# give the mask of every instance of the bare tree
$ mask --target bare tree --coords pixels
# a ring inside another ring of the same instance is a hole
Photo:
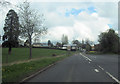
[[[91,45],[94,43],[87,38],[85,41],[86,45],[86,50],[87,52],[91,50]]]
[[[6,8],[7,8],[12,5],[9,1],[4,0],[0,0],[0,13],[2,11],[3,13],[5,7]]]
[[[3,0],[1,1],[0,2],[0,6],[4,6],[11,5],[11,3],[9,1]]]
[[[21,33],[21,37],[26,37],[29,41],[29,46],[30,52],[29,59],[33,58],[32,57],[32,42],[33,34],[36,35],[40,35],[48,33],[47,32],[47,28],[45,27],[43,21],[46,19],[43,19],[43,14],[39,15],[37,11],[34,10],[30,7],[30,3],[26,1],[24,2],[23,3],[19,5],[20,11],[19,9],[19,13],[21,28],[20,26]]]

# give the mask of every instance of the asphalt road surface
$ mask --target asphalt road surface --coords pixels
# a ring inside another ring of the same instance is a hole
[[[112,54],[111,56],[111,54],[97,55],[90,55],[82,53],[84,55],[92,60],[92,63],[93,61],[95,65],[96,63],[102,70],[103,68],[105,72],[109,72],[111,75],[117,79],[120,79],[118,78],[119,76],[118,75],[120,75],[119,73],[120,73],[120,71],[118,74],[118,65],[120,64],[120,61],[117,60],[120,59],[120,58],[117,57],[120,57],[120,55]]]
[[[118,60],[117,55],[87,55],[83,53],[79,53],[79,54],[74,55],[67,58],[59,62],[55,65],[51,67],[45,71],[41,73],[27,81],[25,82],[119,82],[118,77]]]

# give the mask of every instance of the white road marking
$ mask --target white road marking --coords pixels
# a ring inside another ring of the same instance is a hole
[[[100,66],[98,67],[103,70],[105,70]]]
[[[90,63],[90,62],[89,61],[89,63]]]
[[[105,73],[118,83],[120,84],[120,81],[109,73],[110,72],[107,72],[104,70],[105,69],[100,66],[97,66],[104,71],[106,72]],[[80,53],[80,55],[81,55],[90,61],[92,61],[92,60]],[[97,72],[99,72],[99,70],[95,69],[93,69]]]
[[[105,71],[106,74],[108,75],[114,80],[120,84],[120,81],[109,73],[110,72]],[[104,69],[100,66],[98,67],[104,71]]]
[[[86,57],[89,61],[93,61],[87,57]]]
[[[92,61],[91,59],[80,53],[80,55],[81,55],[87,59],[87,60]]]
[[[94,72],[99,72],[99,70],[97,69],[93,69],[96,71]]]
[[[109,73],[110,72],[106,72],[106,74],[107,74],[114,80],[120,84],[120,81]]]

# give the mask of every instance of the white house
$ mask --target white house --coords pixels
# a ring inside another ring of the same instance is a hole
[[[70,44],[72,45],[69,44],[65,44],[67,45],[63,45],[62,49],[67,50],[67,49],[70,50],[76,50],[77,49],[77,45],[75,44]]]

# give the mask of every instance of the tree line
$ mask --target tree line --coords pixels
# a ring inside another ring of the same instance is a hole
[[[87,39],[84,41],[83,39],[81,43],[79,40],[74,40],[73,39],[72,44],[76,44],[77,46],[78,47],[79,47],[86,50],[86,52],[88,52],[92,50],[92,46],[94,46],[94,50],[99,52],[106,53],[120,53],[120,38],[118,34],[119,33],[116,33],[114,29],[111,28],[105,31],[106,32],[101,32],[99,36],[98,34],[98,41],[99,43],[98,44],[94,44],[93,42],[88,39]],[[55,44],[58,46],[63,46],[64,44],[68,44],[68,36],[64,35],[62,37],[62,43],[58,42]]]

